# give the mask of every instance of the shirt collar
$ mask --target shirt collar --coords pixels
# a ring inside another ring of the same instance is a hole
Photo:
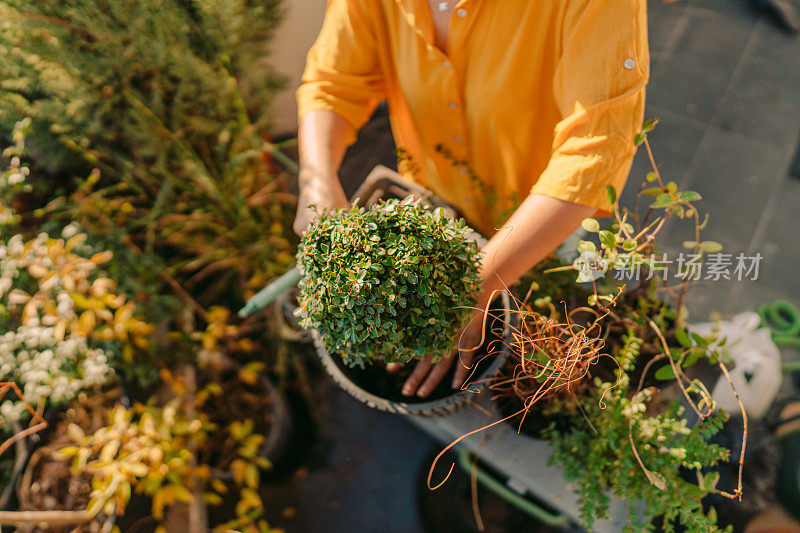
[[[434,38],[434,31],[433,24],[427,0],[394,0],[409,25],[416,30],[429,45],[433,46]],[[459,8],[466,4],[474,3],[478,0],[449,0],[455,4],[452,9]]]

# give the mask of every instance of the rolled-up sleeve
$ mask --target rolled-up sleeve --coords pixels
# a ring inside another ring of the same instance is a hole
[[[573,6],[564,15],[560,39],[561,51],[553,84],[554,96],[562,117],[554,129],[551,160],[530,191],[596,208],[596,216],[609,215],[611,208],[605,192],[606,185],[613,185],[619,193],[625,185],[635,151],[634,135],[640,131],[644,114],[645,88],[649,78],[649,54],[647,40],[646,0],[587,0],[583,2],[567,2]]]
[[[377,46],[369,16],[359,0],[329,0],[321,32],[308,54],[301,85],[297,91],[296,96],[299,117],[311,110],[320,109],[332,110],[343,117],[357,130],[361,128],[371,115],[379,101],[385,99],[385,87],[380,73]],[[347,144],[355,140],[354,135]]]

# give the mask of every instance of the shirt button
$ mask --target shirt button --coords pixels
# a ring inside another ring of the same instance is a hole
[[[461,168],[463,169],[460,169],[460,174],[465,175],[466,175],[470,172],[465,168]]]
[[[448,105],[449,108],[453,109],[457,109],[458,106],[457,105],[455,102],[450,102]]]
[[[467,10],[463,8],[461,8],[457,10],[457,15],[462,18],[466,17],[467,15]]]
[[[460,136],[455,136],[454,139],[455,142],[459,143],[463,142],[463,138]]]
[[[444,62],[443,60],[443,65],[445,68],[449,68],[451,67],[451,63],[449,61],[445,60]]]
[[[623,63],[624,68],[630,70],[634,68],[636,64],[635,60],[631,58],[627,58]]]

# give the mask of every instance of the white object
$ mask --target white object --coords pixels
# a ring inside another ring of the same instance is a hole
[[[781,385],[781,358],[779,349],[772,340],[769,329],[760,327],[760,316],[754,312],[744,312],[734,316],[730,321],[714,323],[704,323],[690,326],[690,330],[702,336],[715,335],[720,339],[725,338],[726,342],[722,347],[718,347],[719,340],[709,346],[728,356],[735,363],[735,367],[729,371],[732,382],[749,417],[758,418],[764,415],[774,399]],[[722,375],[712,390],[712,397],[720,408],[733,416],[741,410],[729,381]]]
[[[565,264],[570,264],[579,256],[579,252],[577,250],[578,241],[585,240],[588,234],[582,227],[579,227],[573,234],[566,238],[564,242],[556,249],[556,254],[561,262]]]

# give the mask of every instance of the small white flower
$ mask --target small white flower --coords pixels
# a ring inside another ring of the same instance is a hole
[[[73,222],[64,227],[61,234],[63,238],[68,239],[78,233],[78,227],[77,223]]]
[[[17,234],[10,238],[8,242],[6,247],[10,256],[19,256],[24,251],[24,247],[21,235]]]

